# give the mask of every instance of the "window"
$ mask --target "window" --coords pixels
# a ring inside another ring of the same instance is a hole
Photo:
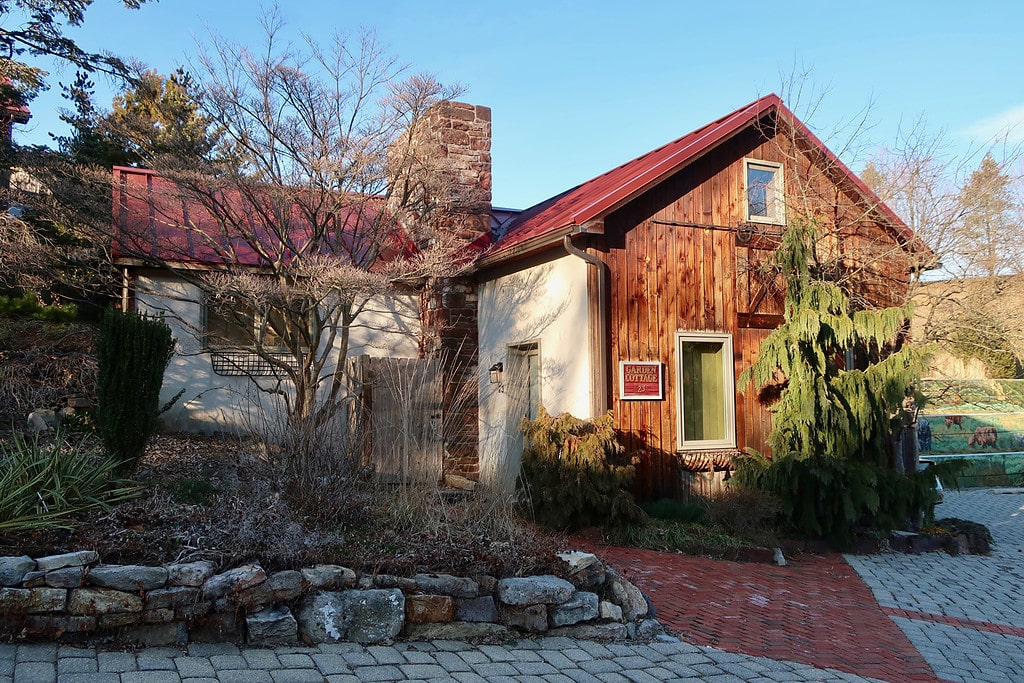
[[[222,305],[214,306],[209,303],[204,306],[206,347],[210,349],[254,349],[258,343],[267,351],[286,351],[287,347],[283,333],[289,333],[289,321],[277,310],[272,308],[258,311],[251,305],[235,301],[230,306]]]
[[[732,338],[730,334],[716,333],[676,332],[677,403],[678,407],[677,432],[679,450],[697,450],[735,447],[735,391],[733,375],[733,359]]]
[[[785,223],[784,185],[782,165],[777,163],[747,159],[744,161],[745,167],[747,201],[746,206],[746,220],[754,222],[771,223],[780,225]]]

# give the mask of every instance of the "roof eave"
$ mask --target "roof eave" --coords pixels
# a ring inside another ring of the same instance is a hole
[[[603,222],[600,223],[600,233],[596,228],[596,223],[592,222],[584,226],[573,224],[560,227],[556,230],[523,242],[511,247],[482,255],[476,262],[476,270],[483,270],[532,255],[544,250],[561,244],[565,236],[577,234],[603,234]]]

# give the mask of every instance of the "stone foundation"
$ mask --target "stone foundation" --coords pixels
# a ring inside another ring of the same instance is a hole
[[[23,637],[74,642],[111,641],[149,645],[182,645],[188,642],[224,641],[262,645],[351,641],[362,643],[386,642],[401,637],[413,639],[464,639],[546,633],[592,639],[650,638],[661,631],[642,592],[590,553],[561,553],[565,578],[550,576],[502,578],[488,576],[460,577],[441,574],[419,574],[412,577],[361,575],[345,567],[326,565],[268,573],[256,563],[217,573],[212,562],[179,563],[161,567],[100,564],[97,552],[84,551],[40,558],[0,557],[0,631],[6,638]]]

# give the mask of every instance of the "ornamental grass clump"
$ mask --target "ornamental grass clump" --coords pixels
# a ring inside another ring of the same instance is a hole
[[[623,538],[629,527],[646,523],[646,515],[637,505],[629,489],[635,473],[633,465],[624,462],[623,447],[617,441],[612,424],[611,413],[587,421],[565,413],[554,418],[541,408],[536,420],[525,420],[522,427],[526,442],[523,457],[520,487],[537,523],[556,529],[578,529],[593,526],[600,526],[613,538]]]
[[[87,511],[106,508],[140,494],[139,487],[116,476],[118,461],[104,455],[101,450],[89,446],[84,440],[74,444],[68,444],[59,430],[51,442],[38,436],[28,438],[15,431],[10,443],[0,443],[0,533],[5,534],[48,528],[72,528],[77,516]]]

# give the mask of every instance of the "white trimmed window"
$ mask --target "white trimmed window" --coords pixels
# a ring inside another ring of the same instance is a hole
[[[723,333],[697,332],[677,332],[675,336],[677,403],[677,437],[679,450],[710,450],[735,447],[735,394],[732,335]]]
[[[746,190],[746,221],[785,225],[784,181],[782,164],[752,159],[744,159]]]

